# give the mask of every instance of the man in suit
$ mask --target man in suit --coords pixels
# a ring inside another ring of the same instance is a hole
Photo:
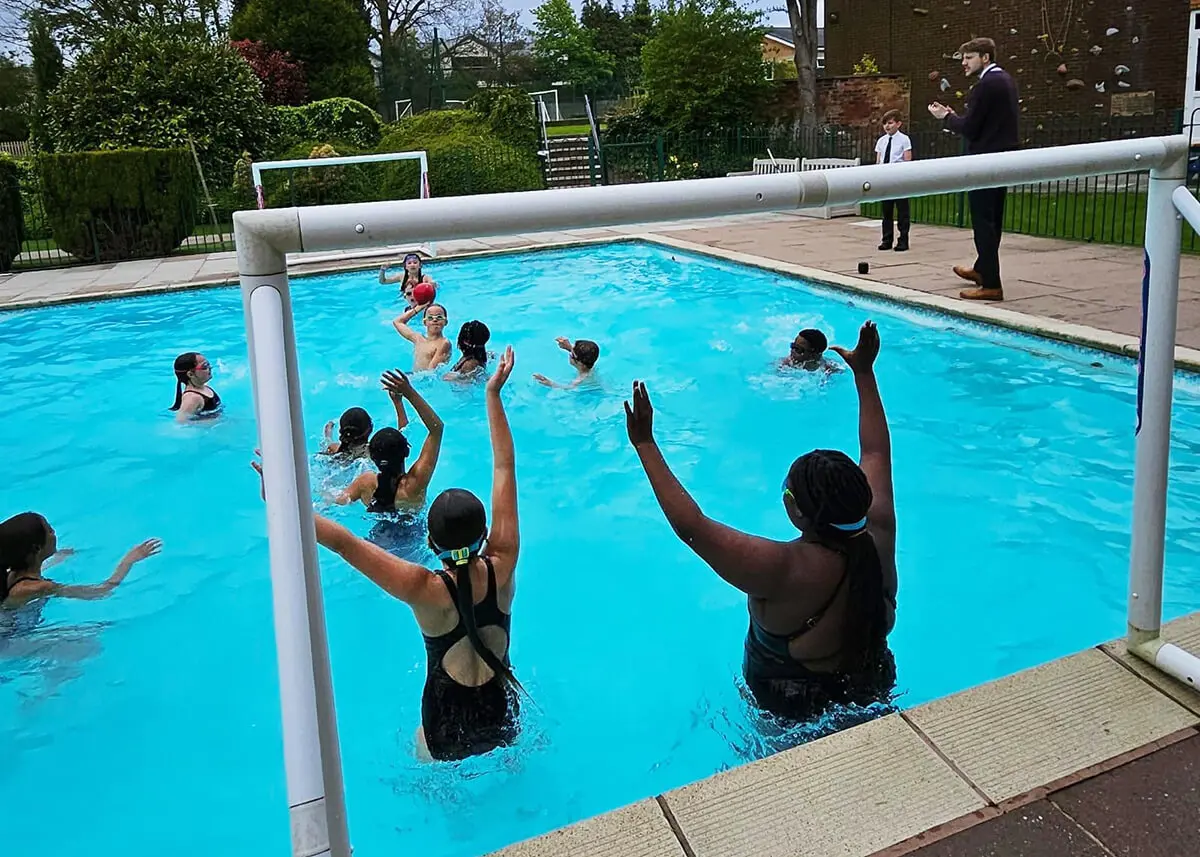
[[[1019,114],[1018,89],[1011,76],[995,64],[996,46],[991,38],[978,38],[961,45],[962,67],[966,76],[978,78],[967,97],[965,116],[959,116],[950,108],[937,102],[928,105],[929,112],[949,130],[961,135],[967,141],[967,154],[976,154],[1011,151],[1019,148],[1018,124]],[[962,299],[994,301],[1003,300],[998,250],[1001,238],[1007,187],[970,190],[968,196],[978,260],[972,268],[954,267],[955,274],[976,286],[959,292]]]

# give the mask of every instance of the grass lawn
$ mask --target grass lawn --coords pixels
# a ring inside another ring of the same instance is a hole
[[[559,126],[547,126],[547,133],[550,137],[573,136],[580,136],[589,134],[591,129],[587,122],[578,124]],[[600,129],[603,130],[603,124]]]

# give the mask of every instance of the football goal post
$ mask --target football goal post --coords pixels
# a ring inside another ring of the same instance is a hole
[[[264,482],[286,780],[294,856],[349,857],[350,849],[309,475],[310,471],[286,255],[303,250],[334,251],[428,241],[565,230],[842,205],[1116,173],[1149,171],[1137,395],[1126,645],[1130,654],[1193,687],[1200,681],[1200,658],[1161,637],[1165,525],[1181,248],[1181,216],[1200,230],[1200,205],[1186,189],[1188,137],[1173,135],[914,161],[901,168],[877,165],[735,177],[414,200],[240,211],[233,218]]]
[[[348,156],[325,157],[259,162],[251,164],[252,176],[258,209],[265,209],[266,205],[262,176],[264,171],[306,168],[320,168],[347,165],[409,160],[416,160],[419,164],[417,195],[419,199],[429,198],[428,160],[424,150],[417,151]]]
[[[538,119],[543,122],[558,121],[562,119],[559,107],[558,89],[531,92],[530,96],[534,101]]]

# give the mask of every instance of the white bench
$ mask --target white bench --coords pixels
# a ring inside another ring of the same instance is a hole
[[[728,175],[766,175],[825,169],[830,169],[859,166],[861,159],[826,158],[763,159],[755,158],[752,171],[741,173],[732,173]],[[829,206],[800,209],[798,214],[826,219],[841,216],[858,216],[860,212],[860,205],[856,203],[851,205]]]

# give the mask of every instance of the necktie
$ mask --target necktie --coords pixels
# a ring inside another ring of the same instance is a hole
[[[887,164],[891,164],[891,157],[893,137],[889,135],[885,153],[882,163]]]

